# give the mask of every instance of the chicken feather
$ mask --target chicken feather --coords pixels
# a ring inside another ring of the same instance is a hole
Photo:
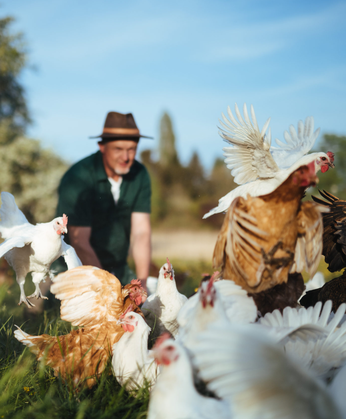
[[[286,181],[270,194],[255,198],[249,196],[246,200],[240,197],[235,200],[227,212],[214,249],[213,262],[214,268],[221,266],[223,279],[230,279],[241,286],[250,293],[257,293],[287,281],[289,272],[300,272],[305,268],[313,275],[317,267],[322,248],[322,225],[321,208],[313,202],[301,203],[301,199],[307,185],[316,182],[316,177],[312,163],[308,166],[303,166],[293,173]]]
[[[102,373],[112,353],[112,347],[126,331],[117,323],[121,315],[130,310],[135,312],[144,317],[137,304],[142,303],[146,296],[146,292],[141,286],[140,281],[134,280],[122,288],[120,281],[113,275],[103,270],[90,266],[82,266],[60,274],[56,278],[52,286],[52,291],[61,301],[61,318],[80,328],[62,336],[51,336],[47,335],[31,336],[19,329],[15,333],[16,338],[24,344],[40,359],[45,356],[46,364],[53,368],[55,375],[60,374],[66,381],[71,377],[75,387],[85,385],[92,387],[97,381],[97,377]]]

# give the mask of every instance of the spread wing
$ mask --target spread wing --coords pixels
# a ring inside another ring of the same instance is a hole
[[[247,263],[253,266],[255,272],[259,272],[258,268],[262,263],[262,248],[256,240],[260,239],[265,240],[267,233],[258,228],[256,219],[239,208],[239,204],[245,202],[244,198],[239,197],[234,200],[227,213],[216,243],[213,256],[213,264],[214,268],[224,265],[225,258],[227,258],[231,266],[246,282],[249,286],[253,287],[259,284],[262,275],[257,275],[257,277],[249,277],[244,270],[240,261]]]
[[[270,121],[270,117],[266,122],[261,132],[259,129],[253,107],[250,108],[251,111],[252,123],[249,117],[246,105],[243,106],[244,120],[242,117],[238,108],[237,104],[235,104],[235,112],[239,122],[233,115],[228,106],[228,120],[222,113],[223,123],[221,120],[220,136],[232,146],[223,148],[226,166],[230,169],[236,183],[241,184],[256,180],[258,178],[272,178],[279,169],[275,161],[270,152],[271,135],[269,130],[268,136],[264,136]]]
[[[298,214],[298,237],[295,250],[294,262],[290,271],[292,273],[297,272],[301,272],[305,269],[309,273],[311,277],[316,273],[322,252],[323,243],[322,239],[323,233],[323,223],[321,213],[328,210],[323,207],[312,202],[305,202],[301,204],[301,209]]]
[[[298,128],[297,132],[293,125],[290,125],[289,130],[284,132],[285,143],[277,139],[275,141],[279,148],[271,147],[271,153],[280,168],[288,168],[311,150],[321,130],[317,129],[314,133],[314,118],[311,116],[306,118],[305,124],[300,120],[298,123]]]
[[[34,237],[16,236],[5,240],[4,242],[0,244],[0,257],[4,256],[6,253],[14,248],[21,248],[25,246],[27,244],[31,243],[31,242],[33,238]]]
[[[328,269],[332,272],[338,271],[346,267],[346,201],[340,199],[326,191],[320,191],[321,196],[327,200],[327,202],[319,198],[312,196],[313,200],[319,204],[324,206],[330,210],[329,212],[323,214],[323,224],[324,228],[323,237],[323,250],[322,252],[325,257],[325,260],[329,265]]]
[[[262,418],[271,419],[284,418],[289,419],[298,418],[321,419],[324,414],[319,414],[316,405],[323,406],[331,417],[340,418],[336,408],[324,385],[293,359],[287,356],[277,344],[260,328],[252,325],[240,326],[221,324],[216,324],[199,335],[198,340],[194,353],[194,362],[198,369],[200,377],[206,382],[209,389],[215,392],[218,397],[229,401],[232,407],[233,417],[252,419]]]
[[[60,274],[56,277],[50,291],[55,294],[57,298],[61,300],[61,318],[72,323],[75,326],[91,326],[100,325],[108,321],[117,321],[123,309],[123,304],[122,287],[120,281],[113,275],[101,269],[90,266],[80,266]]]
[[[62,237],[62,256],[63,256],[68,269],[69,270],[79,266],[82,266],[82,263],[79,258],[74,248],[66,243]]]

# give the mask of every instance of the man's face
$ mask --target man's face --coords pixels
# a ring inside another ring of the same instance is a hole
[[[119,176],[124,175],[128,173],[134,161],[136,153],[138,142],[131,140],[116,140],[103,144],[99,144],[100,150],[103,156],[103,161],[106,173],[107,173],[108,177]]]

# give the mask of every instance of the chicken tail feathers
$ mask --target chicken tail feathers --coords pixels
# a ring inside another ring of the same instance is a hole
[[[15,226],[16,226],[28,223],[28,221],[25,216],[16,204],[13,195],[7,192],[1,192],[1,197],[0,218],[1,218],[0,223],[0,233],[3,238],[7,238],[6,231]]]
[[[17,330],[14,331],[14,335],[18,341],[19,341],[29,347],[34,346],[34,345],[31,338],[33,337],[19,328],[17,325]]]
[[[22,330],[17,326],[17,330],[14,331],[14,335],[18,341],[29,347],[30,351],[36,355],[38,360],[40,360],[44,354],[46,348],[54,345],[57,341],[56,337],[50,336],[49,335],[33,336],[27,333]]]

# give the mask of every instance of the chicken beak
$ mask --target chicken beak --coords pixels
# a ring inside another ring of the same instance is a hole
[[[328,164],[330,168],[335,168],[335,164],[331,162],[328,163]]]

